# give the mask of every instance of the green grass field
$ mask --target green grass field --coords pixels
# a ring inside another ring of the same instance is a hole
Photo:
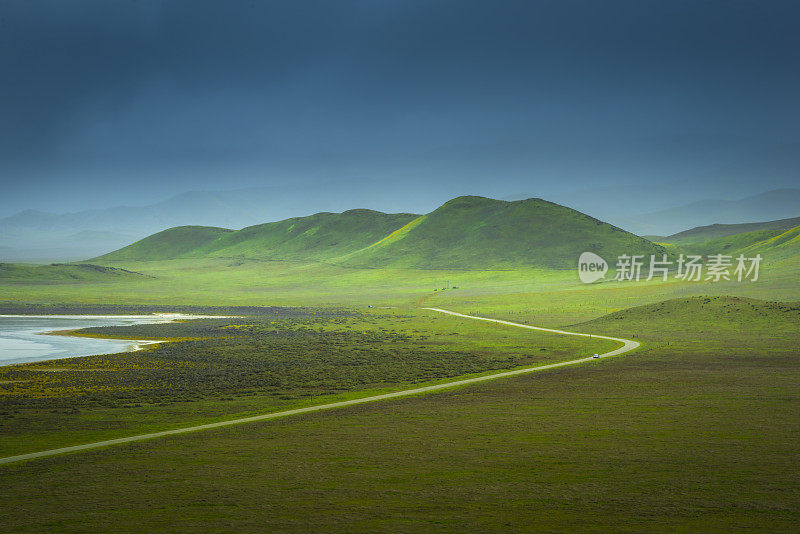
[[[466,324],[457,318],[424,311],[371,310],[362,314],[332,310],[284,310],[236,319],[209,319],[182,323],[85,329],[82,335],[143,339],[166,339],[174,341],[139,352],[46,361],[0,368],[0,457],[64,446],[328,402],[495,371],[563,361],[616,348],[619,344],[606,340],[568,337],[499,325]]]
[[[610,348],[604,341],[545,334],[421,311],[420,306],[436,306],[470,314],[638,340],[643,347],[622,357],[432,394],[2,466],[0,497],[6,509],[5,531],[171,530],[455,532],[459,531],[796,531],[800,506],[800,464],[796,448],[800,432],[800,307],[795,234],[790,231],[758,245],[766,257],[758,282],[613,282],[581,284],[574,269],[459,270],[455,269],[357,268],[327,262],[221,258],[109,262],[125,276],[83,269],[89,277],[80,280],[63,275],[72,266],[22,267],[28,279],[0,279],[0,309],[39,313],[49,310],[200,310],[215,305],[214,313],[235,306],[303,306],[286,313],[248,307],[255,315],[243,318],[93,331],[86,334],[177,340],[144,352],[32,364],[0,371],[0,452],[9,455],[352,398],[542,362],[568,360]]]
[[[796,259],[792,256],[763,265],[758,283],[738,282],[701,283],[689,282],[607,282],[588,286],[578,281],[575,269],[555,270],[544,269],[492,270],[371,269],[347,267],[318,262],[211,259],[112,263],[110,267],[122,268],[146,274],[108,281],[104,277],[82,282],[41,276],[33,282],[7,281],[0,278],[0,304],[20,302],[55,304],[74,302],[89,304],[161,304],[223,306],[245,305],[260,306],[416,306],[422,298],[427,302],[480,303],[482,312],[493,313],[507,309],[524,315],[530,309],[531,319],[541,322],[537,316],[547,309],[564,311],[553,325],[570,324],[628,306],[695,294],[728,294],[765,299],[800,300],[800,286],[796,283],[798,272]],[[440,292],[448,284],[459,288]]]
[[[164,530],[176,531],[221,530],[450,532],[467,530],[494,531],[796,531],[800,503],[797,442],[800,437],[798,307],[743,299],[699,298],[636,308],[583,324],[575,328],[621,335],[630,330],[640,330],[645,347],[625,357],[413,398],[157,440],[3,467],[0,495],[6,509],[25,512],[8,514],[4,526],[7,531]]]

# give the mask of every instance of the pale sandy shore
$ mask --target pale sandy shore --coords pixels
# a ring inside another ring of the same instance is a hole
[[[89,315],[67,314],[0,314],[0,318],[41,318],[64,319],[154,319],[140,324],[153,324],[183,320],[202,319],[225,318],[231,318],[237,316],[224,316],[202,315],[183,314],[175,313],[157,313],[159,314],[119,315]]]
[[[0,314],[0,318],[19,319],[54,319],[77,320],[96,320],[100,321],[119,320],[126,320],[135,321],[130,324],[161,324],[188,320],[222,318],[231,318],[236,316],[203,315],[172,313],[156,313],[158,314],[135,315],[104,315],[50,314]],[[127,343],[123,351],[132,352],[141,350],[152,345],[168,342],[159,340],[145,340],[95,337],[94,339],[111,341],[118,343]],[[75,335],[75,332],[84,328],[90,328],[96,326],[108,326],[102,324],[94,325],[88,324],[73,328],[53,330],[45,329],[34,334],[45,336],[60,336],[83,337]],[[53,358],[37,359],[31,361],[49,361],[63,358],[62,356]],[[18,365],[31,362],[24,362],[16,361],[0,365]],[[94,354],[82,354],[75,357],[82,357],[102,354],[106,352],[98,352]],[[113,352],[120,352],[118,349]]]

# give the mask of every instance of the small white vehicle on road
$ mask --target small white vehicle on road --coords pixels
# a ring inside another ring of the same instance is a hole
[[[594,353],[593,358],[599,358],[599,354],[595,354]]]

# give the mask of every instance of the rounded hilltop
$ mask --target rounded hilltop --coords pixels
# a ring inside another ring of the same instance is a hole
[[[584,251],[596,252],[611,262],[619,254],[664,254],[665,248],[580,212],[540,198],[506,201],[477,196],[458,196],[425,215],[407,213],[389,214],[367,209],[354,209],[339,213],[326,212],[248,227],[238,231],[203,227],[181,227],[163,231],[101,258],[108,261],[129,260],[158,260],[183,257],[226,257],[302,261],[322,261],[355,267],[394,267],[430,269],[513,269],[536,267],[565,269],[574,267],[578,257]]]

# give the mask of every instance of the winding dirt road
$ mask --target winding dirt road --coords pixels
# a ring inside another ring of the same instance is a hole
[[[319,405],[194,426],[126,437],[48,450],[0,458],[0,464],[5,464],[127,443],[198,431],[214,429],[234,425],[267,420],[307,413],[426,393],[508,377],[593,361],[597,358],[590,356],[573,360],[495,373],[476,377],[367,397]],[[626,353],[640,346],[639,342],[625,339],[591,334],[579,333],[533,326],[501,320],[468,315],[438,308],[422,308],[427,310],[463,318],[496,323],[528,329],[567,335],[612,340],[623,344],[620,348],[601,354],[598,358],[606,358]]]

